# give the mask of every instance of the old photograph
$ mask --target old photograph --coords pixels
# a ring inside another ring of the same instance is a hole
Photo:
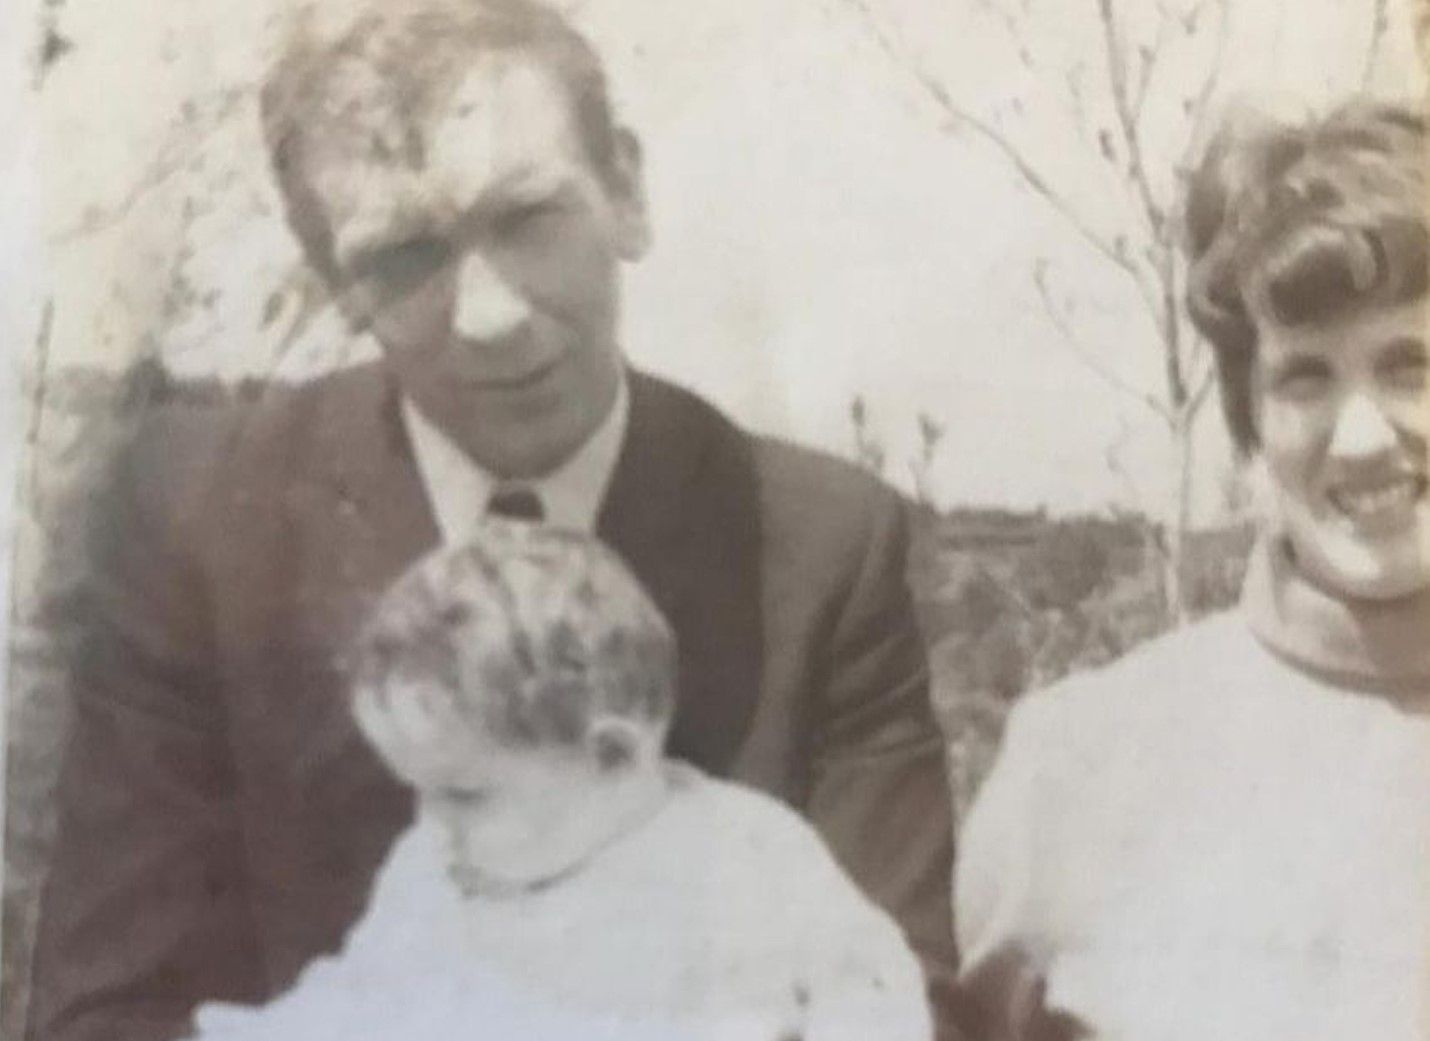
[[[0,12],[8,155],[0,155],[0,328],[6,335],[4,793],[0,1035],[18,1041],[1278,1041],[1418,1041],[1430,1037],[1430,229],[1426,108],[1430,4],[1419,0],[801,0],[674,3],[656,0],[23,0]]]

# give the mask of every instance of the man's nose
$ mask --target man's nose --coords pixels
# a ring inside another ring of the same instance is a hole
[[[1356,459],[1373,457],[1394,447],[1398,440],[1394,424],[1381,405],[1368,393],[1359,390],[1343,401],[1337,414],[1330,445],[1330,455],[1345,459]]]
[[[530,317],[530,307],[524,298],[478,250],[471,250],[459,262],[455,291],[456,295],[453,322],[454,333],[461,338],[482,341],[498,339],[518,329]]]

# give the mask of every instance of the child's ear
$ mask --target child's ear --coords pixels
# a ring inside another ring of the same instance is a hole
[[[605,716],[595,720],[587,734],[586,745],[593,759],[602,773],[615,773],[628,768],[642,758],[651,740],[646,730],[631,720],[618,717]]]
[[[615,131],[611,173],[608,196],[613,205],[618,255],[627,262],[639,260],[647,253],[652,243],[643,173],[643,155],[639,140],[633,132],[623,127],[617,127]]]

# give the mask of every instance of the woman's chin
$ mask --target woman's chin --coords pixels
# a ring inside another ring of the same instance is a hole
[[[1323,547],[1320,553],[1308,554],[1298,549],[1297,555],[1308,578],[1332,595],[1348,599],[1377,600],[1394,600],[1422,593],[1430,587],[1430,558],[1414,538],[1400,538],[1389,544],[1379,543],[1367,545],[1359,541],[1334,547]]]

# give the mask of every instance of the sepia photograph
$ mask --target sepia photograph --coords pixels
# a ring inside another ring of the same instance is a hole
[[[1430,0],[213,0],[17,0],[0,11],[0,326],[11,349],[0,385],[4,801],[0,1038],[34,1041],[1424,1041],[1430,1037]]]

